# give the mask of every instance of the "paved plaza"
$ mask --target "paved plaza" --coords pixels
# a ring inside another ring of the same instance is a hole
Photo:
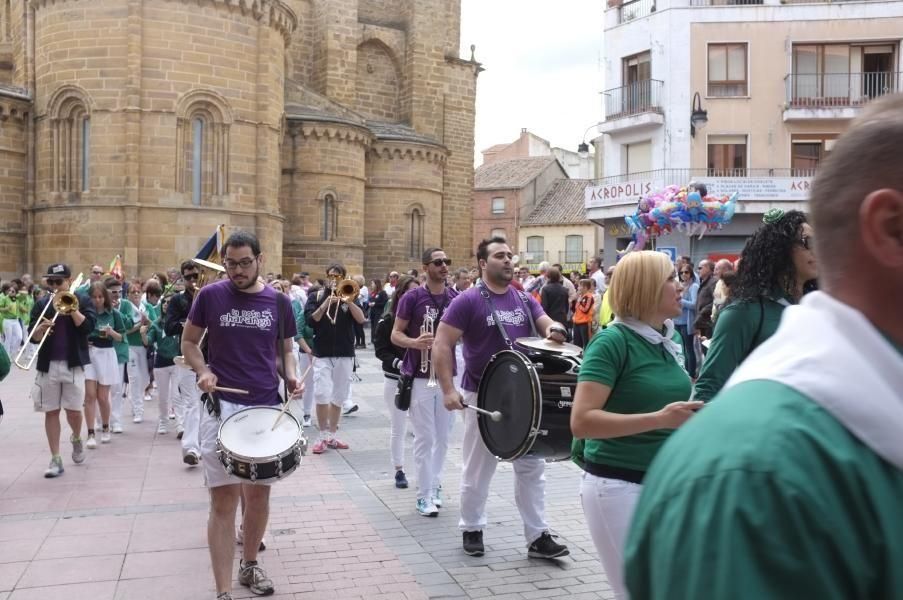
[[[612,597],[586,528],[578,496],[579,470],[568,462],[547,465],[546,505],[549,523],[572,553],[557,561],[528,559],[514,498],[512,466],[501,463],[488,502],[489,524],[484,533],[487,553],[482,557],[464,556],[458,531],[461,421],[456,422],[444,480],[445,504],[438,518],[423,518],[416,513],[410,435],[406,444],[406,470],[412,485],[406,490],[395,489],[388,448],[389,424],[378,362],[370,349],[361,352],[360,381],[353,390],[361,410],[343,421],[342,434],[352,449],[307,456],[298,471],[274,487],[266,549],[259,558],[276,585],[275,599],[359,599],[494,598],[507,600],[567,597],[578,600]],[[175,435],[156,435],[157,402],[148,403],[145,423],[134,425],[126,418],[125,433],[91,451],[84,465],[72,465],[68,440],[61,446],[66,473],[57,480],[42,477],[49,459],[41,416],[33,413],[28,395],[35,375],[14,369],[0,387],[6,413],[0,430],[0,600],[83,600],[206,599],[215,596],[206,540],[207,495],[201,471],[184,466]],[[255,597],[235,582],[235,598]]]

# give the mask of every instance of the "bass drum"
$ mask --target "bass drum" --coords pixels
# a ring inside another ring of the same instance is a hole
[[[483,373],[478,392],[478,406],[484,410],[502,412],[502,419],[496,422],[482,415],[478,416],[479,431],[488,450],[502,460],[512,460],[526,456],[541,458],[551,461],[563,460],[570,457],[572,437],[569,421],[581,361],[578,357],[541,353],[527,355],[515,350],[503,350],[493,356]]]

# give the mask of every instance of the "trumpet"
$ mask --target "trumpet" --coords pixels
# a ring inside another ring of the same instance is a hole
[[[420,372],[424,374],[429,373],[427,387],[433,388],[438,386],[434,363],[431,359],[431,348],[421,350]],[[435,332],[435,319],[430,315],[425,313],[420,330],[421,335],[427,334],[432,336]]]
[[[43,345],[49,336],[56,321],[60,314],[70,315],[79,309],[79,300],[73,291],[56,291],[48,300],[44,308],[35,323],[35,327],[42,321],[46,320],[45,315],[52,305],[56,312],[50,321],[50,327],[47,328],[27,362],[23,362],[26,352],[29,348],[29,344],[24,344],[18,353],[14,362],[16,366],[24,370],[31,369]],[[76,290],[81,284],[84,276],[80,273],[70,287]]]
[[[359,294],[359,285],[353,279],[347,279],[339,281],[338,276],[330,276],[330,286],[332,289],[332,296],[337,297],[346,302],[354,302]],[[340,302],[334,303],[334,311],[332,306],[328,306],[326,312],[326,316],[334,326],[337,319]]]

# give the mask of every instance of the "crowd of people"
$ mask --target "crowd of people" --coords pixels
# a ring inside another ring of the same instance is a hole
[[[735,261],[677,259],[652,251],[630,251],[609,268],[592,258],[585,275],[543,263],[535,275],[518,263],[504,238],[484,239],[476,249],[477,268],[455,268],[442,247],[427,248],[419,271],[387,273],[386,280],[352,277],[360,293],[338,293],[348,276],[343,264],[331,264],[319,282],[300,272],[288,280],[263,270],[265,258],[254,235],[236,231],[223,244],[221,274],[187,260],[176,270],[126,282],[92,266],[87,283],[73,290],[70,266],[53,263],[38,286],[26,275],[2,285],[3,349],[11,356],[38,344],[34,410],[43,413],[51,459],[46,478],[62,475],[60,414],[66,411],[74,464],[122,431],[126,396],[134,425],[141,424],[155,388],[158,396],[157,434],[167,434],[172,416],[186,465],[201,465],[211,497],[208,539],[219,600],[231,599],[235,518],[241,505],[239,582],[258,595],[271,595],[275,588],[256,558],[265,545],[270,482],[251,482],[219,463],[216,453],[218,425],[243,408],[291,404],[301,427],[316,428],[313,454],[350,448],[339,434],[342,417],[358,409],[352,399],[358,351],[367,347],[364,323],[385,378],[384,392],[391,423],[388,448],[396,488],[410,487],[403,459],[408,419],[414,434],[415,512],[435,518],[443,507],[442,483],[454,411],[464,411],[459,529],[465,554],[483,556],[489,490],[498,462],[481,435],[478,410],[483,369],[499,352],[517,348],[516,339],[539,335],[553,348],[570,340],[583,350],[570,415],[574,461],[582,471],[580,494],[586,523],[616,598],[893,598],[903,586],[899,569],[903,556],[899,499],[903,493],[903,403],[903,319],[903,179],[894,161],[903,135],[903,98],[892,97],[873,103],[836,144],[813,184],[809,213],[770,209]],[[528,556],[553,560],[569,554],[545,517],[545,460],[528,454],[513,460],[515,491]],[[72,291],[78,306],[57,316],[49,295]]]

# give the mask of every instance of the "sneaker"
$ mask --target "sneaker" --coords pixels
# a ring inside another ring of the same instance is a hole
[[[347,443],[343,442],[337,438],[331,438],[325,443],[329,448],[341,450],[345,450],[349,449],[349,445]]]
[[[343,415],[349,415],[359,410],[359,406],[355,403],[352,404],[352,405],[343,411]]]
[[[112,425],[111,426],[111,432],[114,434],[122,434],[123,432],[123,428],[121,424],[120,423],[116,423]]]
[[[133,423],[137,424],[143,422],[143,415],[142,415],[138,414],[140,415],[135,415],[133,418]]]
[[[73,447],[72,453],[72,457],[73,463],[77,464],[81,464],[85,461],[84,444],[80,437],[73,436],[69,437]]]
[[[313,445],[312,452],[315,454],[321,454],[325,452],[327,448],[327,444],[325,440],[321,439]]]
[[[404,473],[403,470],[397,470],[395,474],[395,487],[399,489],[406,489],[408,486],[408,482]]]
[[[102,431],[100,435],[100,440],[102,444],[106,444],[111,442],[111,438],[112,439],[110,430],[105,430],[107,431]]]
[[[196,452],[192,451],[188,451],[183,457],[183,463],[190,466],[194,466],[198,465],[200,458]]]
[[[146,393],[145,392],[144,399],[146,401],[150,401],[152,400],[152,396],[150,394]]]
[[[163,435],[168,433],[168,430],[167,425],[165,421],[160,421],[159,426],[158,424],[157,434]]]
[[[182,440],[184,433],[184,427],[180,426],[177,426],[176,431],[176,436],[178,440]]]
[[[44,475],[45,478],[54,478],[59,476],[63,474],[64,470],[61,457],[52,458],[47,469],[45,470]]]
[[[416,502],[416,507],[417,511],[421,516],[428,517],[434,517],[438,516],[439,511],[435,506],[429,499],[423,498],[419,498]]]
[[[465,553],[470,556],[483,556],[484,552],[483,537],[481,529],[476,531],[467,531],[463,532],[463,548]]]
[[[312,422],[311,415],[304,415],[302,421],[302,427],[310,427],[312,426]]]
[[[175,420],[176,416],[174,412],[174,410],[170,410],[168,417],[171,420]]]
[[[249,588],[251,592],[257,595],[266,596],[274,594],[274,587],[272,582],[256,561],[250,561],[246,562],[240,561],[239,579],[239,583],[244,586]]]
[[[434,505],[438,508],[442,508],[441,486],[440,486],[434,490],[431,495],[431,499]]]
[[[218,594],[217,593],[216,600],[233,600],[233,597],[230,592],[223,592]]]
[[[540,537],[529,546],[528,553],[528,557],[535,558],[543,558],[550,559],[565,556],[569,554],[569,550],[565,545],[557,543],[549,532],[543,532]]]
[[[91,449],[96,449],[97,447],[97,443],[96,439],[94,435],[89,435],[87,441],[85,445],[86,448]]]

